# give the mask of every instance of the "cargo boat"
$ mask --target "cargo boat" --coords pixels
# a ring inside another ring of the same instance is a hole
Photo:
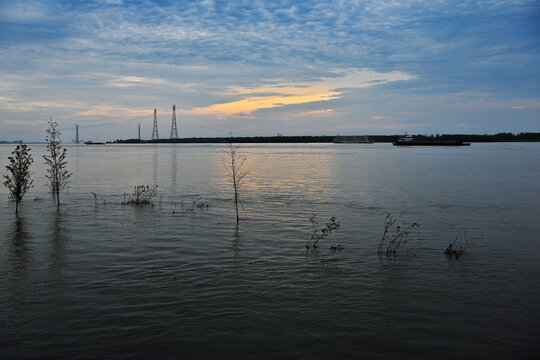
[[[95,142],[91,141],[87,141],[85,142],[84,143],[84,144],[89,145],[104,145],[104,143],[102,142]]]
[[[393,142],[393,145],[400,146],[470,146],[470,143],[465,142],[457,140],[428,140],[430,139],[423,140],[419,140],[415,139],[410,135],[406,135]]]

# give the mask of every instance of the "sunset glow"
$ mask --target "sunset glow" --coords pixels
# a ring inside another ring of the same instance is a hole
[[[197,0],[128,2],[123,0],[91,1],[20,0],[0,2],[0,109],[0,139],[14,141],[22,138],[40,142],[46,121],[52,117],[73,136],[75,125],[93,125],[84,134],[102,140],[125,138],[136,132],[140,122],[143,139],[152,136],[153,109],[157,109],[159,128],[170,127],[173,103],[177,111],[180,137],[287,134],[291,135],[364,134],[377,130],[384,134],[411,132],[423,133],[462,132],[464,127],[471,133],[538,131],[540,111],[540,38],[538,30],[539,2],[531,1],[434,2],[430,1],[302,1],[258,2]],[[92,128],[101,122],[109,128]]]

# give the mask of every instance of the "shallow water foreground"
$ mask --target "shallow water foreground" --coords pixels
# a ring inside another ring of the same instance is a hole
[[[221,162],[223,145],[140,145],[68,146],[69,164],[74,176],[59,212],[47,193],[40,156],[45,146],[31,145],[35,161],[34,171],[35,186],[22,202],[19,219],[15,218],[13,205],[0,200],[0,358],[354,358],[533,358],[539,350],[540,324],[540,224],[537,219],[540,212],[540,144],[474,144],[466,148],[397,148],[387,144],[271,144],[242,145],[250,171],[243,191],[245,214],[236,229],[231,189]],[[376,250],[388,212],[407,222],[418,222],[422,225],[396,257],[377,256]],[[156,184],[167,194],[151,208],[122,205],[123,193],[140,184]],[[306,251],[305,245],[313,230],[309,219],[315,213],[322,223],[335,215],[341,224],[341,230],[325,239],[319,251]],[[470,248],[457,261],[442,254],[451,239],[467,231]],[[11,146],[0,146],[0,159],[6,163]],[[343,251],[330,251],[331,243],[344,245]],[[2,187],[0,197],[8,199]]]

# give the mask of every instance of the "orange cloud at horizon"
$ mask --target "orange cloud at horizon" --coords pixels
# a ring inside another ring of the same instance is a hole
[[[380,73],[367,69],[340,69],[332,71],[338,76],[334,77],[323,77],[316,80],[300,83],[284,81],[269,85],[253,88],[231,87],[227,94],[244,97],[238,100],[224,103],[215,104],[205,107],[199,107],[188,111],[193,114],[222,116],[241,115],[248,115],[258,110],[274,108],[289,105],[293,105],[338,99],[344,91],[340,89],[357,88],[366,88],[394,81],[405,81],[415,79],[414,75],[395,71],[387,73]]]
[[[297,115],[302,116],[308,116],[327,115],[332,113],[336,113],[334,109],[324,109],[320,110],[315,110],[303,112]]]
[[[196,114],[225,116],[230,115],[250,114],[261,109],[268,109],[287,105],[291,105],[336,99],[341,93],[333,91],[328,91],[330,92],[308,95],[297,95],[287,96],[289,95],[257,96],[247,97],[243,99],[227,103],[216,104],[206,107],[193,109],[191,112]]]

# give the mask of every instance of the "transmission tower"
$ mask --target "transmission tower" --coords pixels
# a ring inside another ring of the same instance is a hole
[[[178,139],[178,134],[177,129],[176,118],[175,105],[172,105],[172,122],[170,135],[170,139]]]
[[[79,124],[74,125],[76,126],[76,136],[75,143],[78,144],[79,144]]]
[[[152,140],[156,140],[159,139],[158,129],[157,122],[157,109],[154,109],[154,118],[153,125]]]

